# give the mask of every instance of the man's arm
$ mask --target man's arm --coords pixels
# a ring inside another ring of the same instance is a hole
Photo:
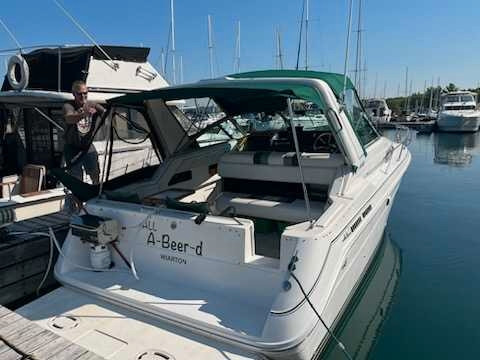
[[[78,109],[80,110],[75,110],[73,106],[71,104],[67,103],[63,105],[63,111],[65,122],[68,124],[75,124],[85,117],[85,113],[83,112],[83,108]]]
[[[95,105],[95,109],[98,113],[102,115],[106,110],[103,106],[97,103]]]

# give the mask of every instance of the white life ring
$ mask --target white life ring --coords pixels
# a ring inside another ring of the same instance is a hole
[[[20,55],[13,55],[9,60],[8,65],[7,76],[11,87],[15,90],[21,90],[25,89],[28,85],[29,77],[29,69],[28,64],[24,58]],[[19,66],[20,70],[20,79],[17,79],[15,70],[17,65]]]

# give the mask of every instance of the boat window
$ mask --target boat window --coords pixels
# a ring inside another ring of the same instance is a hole
[[[458,106],[445,106],[445,110],[474,110],[475,108],[475,106],[473,105],[468,105],[464,106],[460,105]]]
[[[461,102],[473,102],[474,100],[473,96],[471,95],[462,95],[461,98]]]
[[[446,103],[459,102],[460,100],[459,96],[455,95],[446,95],[444,99],[444,103]]]
[[[133,108],[119,107],[114,107],[111,112],[113,136],[112,161],[109,177],[111,179],[131,172],[139,169],[159,164],[160,159],[152,145],[151,138],[150,128],[142,113]],[[99,156],[99,162],[101,169],[105,156],[106,142],[95,139],[94,144]],[[100,130],[105,133],[105,128]]]
[[[363,109],[357,95],[355,91],[351,89],[347,89],[345,96],[345,109],[350,122],[354,130],[357,135],[360,142],[363,146],[366,146],[372,142],[380,136],[370,121],[367,115]]]

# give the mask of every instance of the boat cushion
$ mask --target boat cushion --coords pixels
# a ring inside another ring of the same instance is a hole
[[[218,171],[219,175],[225,178],[247,179],[269,181],[296,183],[300,183],[300,175],[297,161],[296,154],[292,152],[255,152],[231,152],[223,155],[219,162]],[[305,182],[311,184],[325,184],[329,185],[333,180],[337,172],[337,168],[343,165],[343,157],[339,154],[315,153],[302,153],[302,166],[304,174]]]
[[[297,223],[309,220],[308,218],[304,200],[300,199],[292,199],[270,196],[265,196],[261,197],[248,194],[235,193],[229,192],[223,192],[217,199],[215,205],[216,209],[220,212],[228,207],[234,207],[236,215],[241,215],[256,218],[270,219],[280,221],[284,221],[290,223]],[[312,217],[316,219],[320,217],[323,211],[325,204],[324,202],[312,201],[310,204]]]

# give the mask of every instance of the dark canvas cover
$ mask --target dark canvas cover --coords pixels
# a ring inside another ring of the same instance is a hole
[[[107,60],[106,56],[97,47],[91,46],[74,46],[76,47],[46,48],[33,51],[27,54],[22,54],[28,65],[30,74],[27,89],[32,90],[41,90],[58,91],[58,71],[59,59],[61,59],[61,79],[60,90],[64,92],[70,92],[72,83],[76,80],[86,80],[88,73],[90,57],[101,60]],[[145,62],[149,53],[149,48],[130,47],[118,46],[102,46],[102,49],[114,60],[121,60],[135,62]],[[5,75],[1,91],[13,90],[10,85]]]

